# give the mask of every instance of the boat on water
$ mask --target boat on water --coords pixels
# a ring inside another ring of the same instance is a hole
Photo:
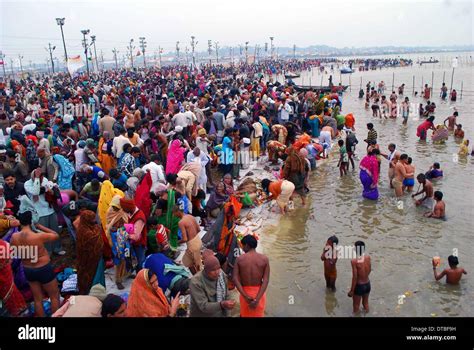
[[[324,86],[319,86],[299,85],[294,85],[294,89],[299,92],[313,91],[328,92],[334,92],[345,91],[348,87],[348,85],[344,85]]]
[[[419,63],[420,65],[425,64],[432,64],[439,63],[439,60],[433,59],[431,59],[427,61],[426,60],[424,61],[419,61]]]
[[[340,69],[340,73],[343,74],[349,74],[355,72],[349,67],[343,67]]]
[[[287,72],[289,73],[285,74],[285,79],[292,79],[299,78],[300,76],[300,74],[293,73],[291,72]]]

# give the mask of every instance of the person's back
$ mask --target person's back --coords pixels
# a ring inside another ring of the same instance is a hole
[[[25,267],[38,268],[46,265],[50,262],[50,258],[48,253],[43,243],[50,241],[51,238],[55,238],[48,233],[38,232],[34,232],[28,229],[26,231],[25,229],[21,231],[16,233],[12,236],[11,245],[17,247],[18,251],[23,251],[23,249],[30,249],[37,250],[37,256],[30,258],[26,258],[22,259],[22,263]]]
[[[104,131],[108,131],[110,135],[114,135],[114,132],[113,127],[116,121],[112,116],[108,115],[106,115],[99,120],[99,127],[102,134],[103,134]]]
[[[463,268],[458,267],[459,261],[457,256],[451,255],[448,259],[449,268],[444,269],[439,275],[436,270],[439,263],[439,257],[437,262],[433,257],[433,266],[434,276],[437,281],[441,279],[446,275],[446,283],[449,284],[455,285],[459,284],[463,274],[467,274],[467,271]]]
[[[268,257],[253,250],[247,253],[242,255],[238,257],[239,263],[239,272],[242,286],[257,286],[261,285],[262,281],[265,271],[265,269],[269,262]]]

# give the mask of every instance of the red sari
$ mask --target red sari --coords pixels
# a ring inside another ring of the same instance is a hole
[[[11,262],[9,258],[0,258],[0,298],[8,311],[12,316],[18,316],[27,307],[23,296],[16,286],[14,282],[12,269]],[[0,239],[0,251],[3,251],[5,253],[11,249],[8,243]]]

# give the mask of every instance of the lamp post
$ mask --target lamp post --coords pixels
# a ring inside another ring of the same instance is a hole
[[[98,59],[97,57],[96,46],[95,42],[96,44],[96,37],[97,36],[93,35],[91,37],[92,40],[91,45],[93,44],[94,48],[94,54],[96,63],[97,71],[99,71]]]
[[[86,62],[86,66],[88,77],[90,73],[89,72],[88,55],[88,44],[87,40],[86,35],[89,34],[90,30],[88,29],[86,30],[81,30],[81,32],[83,35],[83,43],[84,51]]]
[[[247,42],[249,41],[245,42],[245,61],[247,65],[248,63],[248,46],[249,42]]]
[[[117,55],[119,51],[118,51],[114,48],[112,51],[114,55],[115,65],[115,66],[118,71],[118,68]]]
[[[131,66],[132,70],[134,68],[133,65],[133,50],[135,47],[133,45],[134,39],[130,39],[129,48],[128,46],[130,57],[131,62]]]
[[[211,56],[212,50],[212,41],[210,40],[208,40],[208,47],[209,61],[210,67],[212,64],[212,60]]]
[[[45,51],[49,51],[52,67],[52,71],[53,75],[55,73],[54,66],[54,62],[52,54],[56,47],[55,46],[51,47],[51,43],[49,43],[49,47],[45,49],[47,50]]]
[[[146,46],[145,37],[141,37],[139,38],[140,42],[140,46],[142,50],[143,56],[143,60],[144,66],[146,69],[146,63],[145,52]]]
[[[179,66],[179,50],[180,52],[179,43],[181,42],[177,41],[176,44],[177,59],[177,63]]]
[[[65,18],[56,18],[57,25],[61,26],[60,27],[62,38],[64,50],[65,58],[66,65],[68,60],[68,59],[66,47],[63,30],[63,26],[65,22]]]
[[[216,64],[220,63],[219,62],[219,53],[218,55],[219,45],[218,47],[219,42],[217,41],[215,42],[214,42],[216,53]]]
[[[274,50],[273,42],[274,38],[273,36],[268,38],[270,39],[271,42],[270,45],[270,52],[271,58],[273,58]]]
[[[191,36],[191,40],[192,54],[192,58],[193,68],[196,68],[195,57],[195,46],[196,46],[198,42],[196,41],[195,40],[195,36]],[[161,62],[160,65],[161,67]]]
[[[18,58],[19,56],[20,69],[22,74],[23,74],[22,61],[22,60],[24,57],[20,54],[19,54]]]

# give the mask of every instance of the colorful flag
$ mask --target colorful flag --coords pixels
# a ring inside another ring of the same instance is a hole
[[[70,74],[72,75],[82,67],[86,64],[82,61],[82,60],[80,55],[76,55],[78,56],[68,57],[67,63],[67,67]]]

